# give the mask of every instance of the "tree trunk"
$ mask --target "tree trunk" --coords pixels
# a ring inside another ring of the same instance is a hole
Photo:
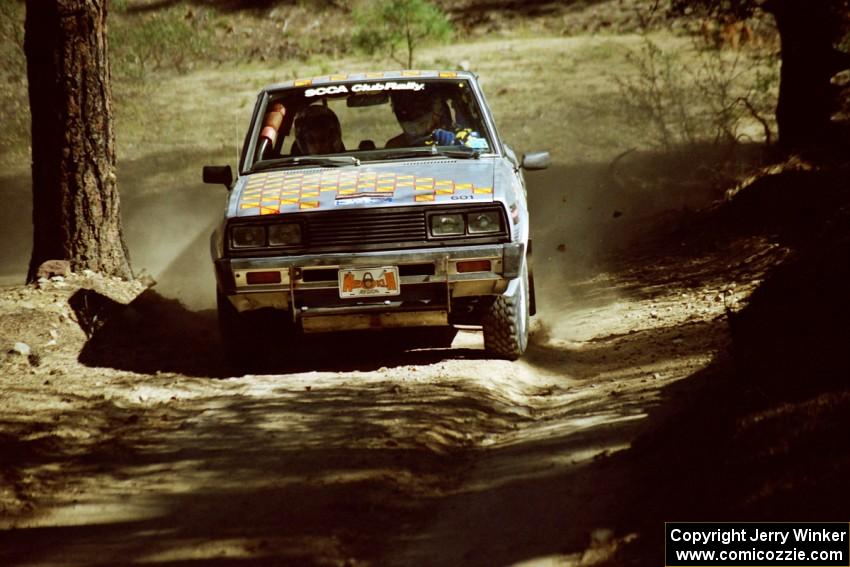
[[[132,274],[122,230],[115,172],[115,156],[111,101],[111,78],[107,55],[106,18],[107,0],[26,0],[25,41],[32,125],[32,162],[34,244],[27,280],[32,281],[40,264],[46,260],[59,259],[69,260],[74,270],[90,269],[104,274],[130,278]]]
[[[775,17],[781,41],[781,62],[779,99],[776,113],[780,145],[786,149],[791,150],[819,145],[828,141],[831,130],[830,118],[836,103],[836,93],[829,80],[837,71],[835,67],[835,52],[833,48],[835,19],[826,0],[815,0],[804,2],[797,0],[770,0],[763,7]]]

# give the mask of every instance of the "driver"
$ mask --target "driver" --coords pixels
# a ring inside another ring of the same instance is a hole
[[[403,132],[386,143],[386,148],[394,148],[434,143],[441,145],[451,145],[458,142],[452,130],[452,120],[449,106],[441,96],[423,92],[403,91],[392,93],[391,98],[392,109],[401,127]]]
[[[412,91],[391,93],[392,110],[404,132],[386,142],[385,148],[395,148],[426,145],[461,145],[477,148],[482,147],[479,133],[453,123],[451,111],[443,95]]]
[[[296,132],[291,155],[305,155],[328,154],[344,152],[345,148],[342,141],[340,123],[335,113],[324,105],[311,105],[300,111],[296,117],[294,123]]]

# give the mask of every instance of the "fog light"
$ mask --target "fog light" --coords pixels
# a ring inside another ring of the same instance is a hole
[[[457,273],[484,272],[491,271],[491,260],[474,260],[472,261],[462,261],[456,263]]]
[[[249,272],[246,276],[246,280],[249,285],[270,284],[276,284],[281,283],[281,275],[279,271],[265,271],[261,272]]]

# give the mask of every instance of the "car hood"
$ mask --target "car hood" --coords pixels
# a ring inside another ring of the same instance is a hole
[[[436,158],[411,162],[397,162],[328,168],[301,168],[260,172],[239,177],[231,195],[228,213],[230,218],[321,210],[340,210],[346,208],[356,208],[479,202],[491,202],[498,197],[499,190],[493,186],[495,161],[489,158],[457,160],[453,159]]]

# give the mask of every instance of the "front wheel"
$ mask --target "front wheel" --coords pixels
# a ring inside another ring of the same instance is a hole
[[[221,338],[224,356],[231,370],[238,372],[245,370],[251,361],[251,354],[253,350],[250,343],[250,329],[246,324],[243,317],[232,304],[226,295],[217,290],[217,312],[220,338]]]
[[[509,360],[517,360],[525,351],[528,344],[529,312],[529,282],[527,269],[525,265],[519,278],[509,286],[508,292],[495,298],[487,308],[482,319],[485,351],[497,357]]]
[[[292,344],[296,337],[294,326],[285,312],[269,308],[241,313],[236,309],[225,294],[217,290],[217,307],[219,330],[225,358],[231,371],[242,373],[247,371],[262,370],[275,361],[279,361],[292,350]]]

